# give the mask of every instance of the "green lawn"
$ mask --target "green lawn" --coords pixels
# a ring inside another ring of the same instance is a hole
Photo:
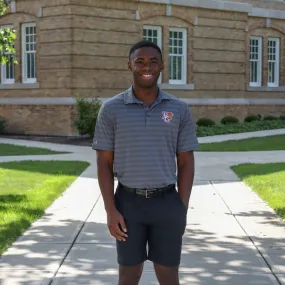
[[[231,167],[239,177],[260,196],[263,200],[267,202],[269,206],[275,210],[282,218],[285,218],[285,163],[272,163],[268,164],[245,164]]]
[[[200,144],[200,151],[256,151],[279,150],[285,150],[285,135],[273,135],[275,136],[270,136],[264,137],[254,138],[238,140],[234,140],[217,143],[214,143]]]
[[[7,156],[26,155],[39,155],[54,154],[58,154],[69,153],[67,152],[58,152],[47,149],[41,148],[37,148],[22,146],[18,146],[10,144],[0,144],[0,156]]]
[[[67,189],[70,184],[90,165],[86,162],[70,161],[23,161],[21,162],[12,162],[0,163],[0,252],[0,256],[31,224],[31,223],[43,215],[45,210],[56,198],[60,196],[63,191]]]

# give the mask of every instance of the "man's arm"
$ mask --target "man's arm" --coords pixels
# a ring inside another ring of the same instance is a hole
[[[127,236],[124,232],[127,231],[125,223],[123,218],[121,214],[117,210],[115,205],[114,196],[114,177],[113,170],[114,152],[112,151],[101,150],[97,150],[97,163],[98,179],[100,188],[103,198],[107,215],[108,221],[108,225],[111,235],[120,241],[124,241]]]
[[[181,152],[177,153],[177,158],[178,180],[178,193],[186,208],[188,208],[190,196],[191,194],[193,183],[195,170],[194,169],[194,155],[193,151],[188,151],[186,152]]]
[[[103,198],[105,206],[106,212],[110,212],[110,211],[114,210],[115,206],[114,199],[114,177],[113,170],[114,152],[112,151],[101,150],[97,150],[97,166],[98,178],[99,184]]]

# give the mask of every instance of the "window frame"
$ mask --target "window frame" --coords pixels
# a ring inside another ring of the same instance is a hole
[[[23,23],[21,28],[22,44],[22,82],[25,83],[35,83],[37,82],[36,71],[36,59],[37,49],[35,49],[35,51],[31,52],[35,54],[35,77],[33,78],[27,78],[27,74],[26,55],[27,54],[26,47],[26,28],[29,27],[36,27],[36,23]],[[37,37],[37,30],[35,36]],[[36,41],[35,42],[36,44]]]
[[[250,59],[251,53],[251,45],[249,42],[249,85],[252,87],[260,87],[262,84],[262,52],[263,54],[262,46],[263,38],[259,36],[250,36],[250,43],[252,39],[253,40],[258,40],[258,48],[259,46],[258,55],[258,61],[254,61],[259,63],[259,65],[257,67],[257,73],[258,77],[257,78],[257,82],[251,82],[251,64],[252,60]]]
[[[1,64],[1,84],[14,84],[15,82],[15,65],[13,62],[13,70],[14,78],[12,79],[7,79],[6,74],[6,68],[7,64]],[[4,25],[0,27],[2,28],[0,29],[14,29],[13,25]],[[5,53],[8,55],[13,54],[11,53]]]
[[[278,38],[272,37],[268,37],[268,49],[269,47],[269,41],[275,41],[276,43],[276,60],[274,61],[269,61],[269,54],[267,49],[267,54],[268,72],[268,81],[267,83],[268,87],[277,87],[279,86],[280,68],[280,39]],[[275,82],[271,83],[269,81],[269,62],[275,62]]]
[[[185,28],[177,28],[171,27],[170,26],[168,35],[169,39],[168,44],[168,50],[169,48],[170,36],[170,32],[182,32],[183,42],[182,48],[183,52],[182,57],[182,70],[181,68],[182,79],[180,80],[173,80],[169,79],[169,84],[178,85],[182,85],[187,84],[187,29]],[[173,54],[168,53],[169,58],[169,60],[172,55]],[[171,66],[169,62],[169,64],[169,73]]]
[[[144,33],[144,30],[153,30],[157,31],[157,45],[160,47],[161,51],[163,50],[162,45],[162,28],[161,26],[149,25],[143,25],[143,35]],[[162,73],[160,73],[160,75],[158,79],[158,84],[161,84],[162,80]],[[145,39],[144,34],[143,36],[143,39]]]

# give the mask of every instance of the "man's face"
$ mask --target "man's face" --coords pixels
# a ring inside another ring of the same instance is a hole
[[[161,56],[159,52],[155,48],[149,47],[145,47],[138,49],[132,54],[128,63],[128,67],[131,72],[132,70],[134,81],[139,87],[145,88],[149,88],[155,86],[160,75],[160,73],[163,69],[163,64]]]

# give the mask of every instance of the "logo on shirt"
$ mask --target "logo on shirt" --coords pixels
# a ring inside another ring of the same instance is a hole
[[[170,123],[171,119],[172,121],[173,116],[174,116],[172,112],[170,112],[162,111],[162,119],[165,121],[163,122]]]

